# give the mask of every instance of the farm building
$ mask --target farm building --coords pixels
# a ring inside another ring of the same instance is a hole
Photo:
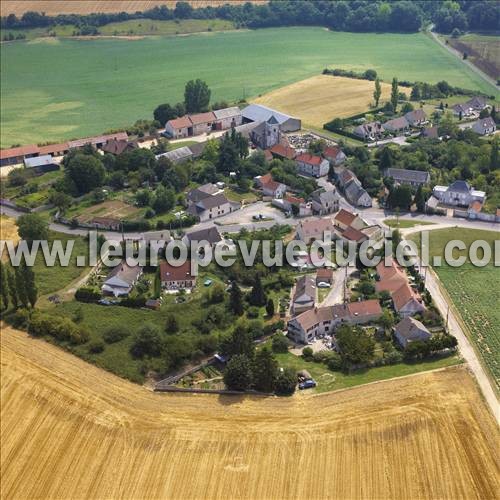
[[[284,145],[280,143],[274,145],[268,150],[271,154],[272,158],[285,159],[294,160],[297,155],[296,151],[293,147]]]
[[[344,188],[344,193],[347,199],[351,204],[355,206],[366,207],[372,207],[372,199],[366,191],[362,186],[360,181],[356,177],[349,182]]]
[[[431,334],[427,328],[419,321],[410,317],[406,317],[397,324],[394,329],[395,336],[401,347],[406,348],[411,342],[420,341],[426,341],[431,338]]]
[[[425,306],[423,305],[421,297],[410,287],[408,283],[406,283],[391,294],[394,308],[401,317],[411,316],[415,314],[423,312],[425,310]]]
[[[182,117],[178,118],[168,121],[165,126],[165,132],[171,139],[185,138],[192,134],[190,134],[190,129],[192,133],[192,125],[191,121],[187,115]]]
[[[182,146],[184,147],[177,148],[171,151],[157,155],[156,155],[155,159],[165,158],[169,160],[175,164],[182,163],[189,160],[193,158],[193,153],[191,149],[187,146]]]
[[[25,158],[24,162],[25,168],[32,168],[38,173],[43,173],[51,171],[58,170],[59,166],[54,160],[51,155],[45,155],[41,156],[33,157],[29,158]]]
[[[316,155],[312,155],[308,153],[303,153],[295,158],[298,173],[304,175],[312,176],[317,178],[322,177],[327,175],[330,167],[328,160]]]
[[[126,132],[120,132],[116,133],[104,135],[85,138],[72,141],[68,142],[69,149],[78,148],[82,147],[88,144],[90,144],[100,150],[109,140],[128,141],[128,136]]]
[[[236,127],[241,125],[243,120],[241,110],[237,106],[216,110],[212,111],[215,116],[215,130],[225,130]]]
[[[240,207],[239,203],[229,201],[224,194],[223,191],[213,184],[207,184],[191,190],[187,193],[188,211],[190,214],[195,216],[202,222],[230,213]]]
[[[14,165],[23,163],[24,159],[34,157],[39,155],[40,148],[36,145],[28,145],[24,146],[0,150],[0,166]]]
[[[291,132],[301,130],[301,119],[293,117],[259,104],[250,104],[242,110],[242,115],[244,122],[266,122],[273,116],[278,124],[281,132]]]
[[[427,185],[430,181],[430,176],[429,172],[403,169],[393,168],[388,168],[385,173],[385,176],[393,178],[396,184],[407,184],[416,187],[420,185]]]
[[[142,268],[139,266],[129,266],[124,260],[120,264],[114,267],[103,284],[101,289],[104,294],[111,295],[118,297],[128,295],[142,273]]]
[[[206,113],[190,114],[189,118],[191,122],[191,129],[188,129],[189,135],[195,136],[205,134],[210,132],[215,128],[215,124],[216,118],[214,112],[204,112]]]
[[[39,155],[52,155],[53,157],[64,156],[69,150],[69,145],[68,141],[63,143],[60,143],[47,145],[39,147]]]
[[[183,238],[183,242],[187,245],[189,245],[192,243],[197,243],[201,242],[206,241],[210,247],[215,245],[222,240],[222,238],[216,226],[210,226],[210,227],[187,233]]]
[[[196,276],[191,275],[191,262],[188,260],[179,266],[173,266],[166,261],[160,261],[160,279],[162,288],[168,290],[190,289],[194,287],[196,282]]]
[[[102,148],[102,152],[115,155],[119,155],[126,151],[130,151],[137,148],[137,143],[132,141],[130,143],[126,140],[109,139],[106,143]]]

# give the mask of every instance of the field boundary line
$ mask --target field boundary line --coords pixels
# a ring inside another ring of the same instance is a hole
[[[489,367],[485,363],[480,352],[479,352],[475,343],[473,335],[461,316],[454,302],[437,274],[431,266],[428,266],[439,288],[441,293],[445,299],[453,313],[453,314],[467,338],[483,370],[491,385],[497,399],[499,398],[500,394],[498,390],[498,386],[496,381],[491,373]]]

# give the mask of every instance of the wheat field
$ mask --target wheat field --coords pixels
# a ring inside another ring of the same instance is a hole
[[[288,498],[370,498],[399,499],[406,498],[493,499],[499,490],[498,431],[466,369],[458,368],[369,385],[355,389],[315,396],[298,394],[291,398],[234,398],[205,395],[156,394],[107,373],[43,341],[4,326],[1,335],[1,466],[3,499],[62,498],[210,498],[253,499]]]
[[[338,117],[343,118],[367,111],[373,102],[374,81],[371,81],[326,75],[318,75],[277,89],[256,98],[252,102],[265,105],[291,115],[301,118],[304,124],[320,128],[327,122]],[[391,84],[381,82],[382,93],[380,104],[390,100]]]
[[[165,5],[170,8],[174,8],[178,0],[64,0],[1,0],[0,5],[1,15],[5,16],[12,13],[19,16],[28,11],[44,12],[48,15],[54,16],[60,14],[88,14],[98,12],[106,13],[117,12],[123,12],[134,13],[137,11],[143,11],[161,5]],[[245,3],[247,0],[192,0],[188,2],[195,7],[200,7],[221,5],[227,3],[236,4]],[[267,0],[252,0],[251,3],[267,3]]]

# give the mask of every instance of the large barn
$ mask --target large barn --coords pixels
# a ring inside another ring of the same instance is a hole
[[[267,122],[273,115],[277,122],[282,132],[293,132],[301,129],[301,119],[293,117],[259,104],[251,104],[242,110],[243,121],[247,123],[250,122]]]

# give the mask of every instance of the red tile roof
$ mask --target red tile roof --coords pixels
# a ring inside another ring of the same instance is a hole
[[[297,154],[294,148],[289,146],[286,146],[282,144],[278,143],[271,147],[269,150],[273,155],[276,155],[285,158],[289,159],[293,159],[295,158]]]
[[[376,284],[376,292],[384,291],[393,292],[399,289],[402,285],[407,283],[407,277],[405,273],[391,257],[389,266],[386,266],[383,259],[377,266],[376,269],[380,279]]]
[[[350,226],[357,216],[348,211],[344,209],[341,209],[336,215],[334,218],[337,221],[347,226]]]
[[[171,120],[170,119],[167,123],[169,124],[175,129],[187,128],[192,126],[192,122],[188,116],[184,116]]]
[[[350,226],[342,233],[342,237],[351,241],[359,242],[364,239],[368,239],[366,235],[360,231]]]
[[[0,159],[5,159],[34,154],[38,153],[40,148],[36,145],[32,144],[34,145],[29,145],[12,148],[0,150]]]
[[[329,268],[319,268],[317,269],[316,278],[319,279],[332,279],[333,275],[333,270]]]
[[[478,213],[481,212],[482,208],[482,203],[476,200],[471,204],[470,208],[473,210],[473,211]]]
[[[347,307],[351,316],[355,316],[380,315],[382,314],[382,310],[380,306],[379,301],[375,299],[370,299],[370,300],[348,303]]]
[[[65,143],[61,143],[48,145],[44,146],[40,146],[39,151],[39,155],[53,154],[68,150],[69,148],[69,144],[70,143],[66,142]]]
[[[191,262],[188,260],[180,266],[176,267],[173,266],[166,261],[160,261],[160,278],[162,282],[175,281],[194,280],[197,278],[191,275]]]
[[[296,157],[296,161],[299,162],[306,163],[312,165],[320,165],[323,160],[320,156],[314,155],[312,155],[308,153],[304,153]]]
[[[289,202],[289,203],[296,204],[304,203],[305,200],[303,198],[292,196],[287,196],[286,195],[285,200]]]
[[[406,283],[401,286],[395,291],[391,294],[395,309],[398,311],[404,307],[411,299],[417,301],[417,296],[415,293],[407,283]]]
[[[323,154],[326,158],[336,158],[336,157],[341,151],[340,147],[336,146],[329,146],[324,149]]]
[[[204,113],[201,113],[189,115],[189,119],[190,119],[193,125],[197,125],[205,123],[212,122],[216,120],[216,118],[213,112],[208,112]]]
[[[278,189],[281,184],[281,183],[272,180],[262,184],[262,188],[264,189],[271,190],[274,192]]]

